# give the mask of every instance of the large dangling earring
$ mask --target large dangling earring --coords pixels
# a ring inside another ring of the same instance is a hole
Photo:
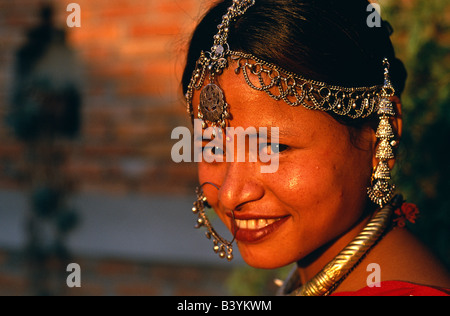
[[[220,189],[214,184],[209,182],[206,182],[196,189],[197,199],[193,204],[192,212],[198,215],[197,222],[195,228],[207,227],[207,231],[204,235],[209,239],[213,238],[213,248],[214,252],[218,254],[221,259],[225,258],[230,262],[233,258],[233,249],[232,244],[235,239],[235,235],[231,241],[228,241],[220,236],[214,229],[211,224],[205,212],[205,208],[211,208],[207,201],[207,200],[203,193],[203,186],[207,184],[213,185],[216,189]],[[232,212],[233,221],[234,219],[234,212]]]
[[[376,136],[378,140],[378,144],[375,157],[380,160],[379,161],[372,175],[371,186],[367,190],[369,198],[381,207],[390,201],[393,196],[395,189],[395,185],[388,183],[392,175],[387,161],[394,158],[393,147],[397,145],[397,141],[393,140],[395,137],[389,118],[395,116],[395,113],[391,99],[395,92],[389,77],[389,62],[385,57],[383,64],[385,68],[384,75],[384,84],[382,90],[381,98],[379,102],[377,114],[380,116],[380,122],[376,132]]]

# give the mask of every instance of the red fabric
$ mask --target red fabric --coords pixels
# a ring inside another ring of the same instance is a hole
[[[415,284],[401,281],[385,281],[380,283],[380,287],[366,287],[354,292],[339,292],[331,295],[334,296],[450,296],[450,289],[435,288],[435,287],[420,285]]]

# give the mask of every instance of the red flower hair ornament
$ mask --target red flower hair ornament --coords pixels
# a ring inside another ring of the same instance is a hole
[[[398,217],[393,220],[397,227],[405,227],[406,223],[406,221],[408,221],[414,224],[419,214],[419,210],[417,206],[415,204],[411,203],[403,203],[399,208],[394,211],[394,214]]]

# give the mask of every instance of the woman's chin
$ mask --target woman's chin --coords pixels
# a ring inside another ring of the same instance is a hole
[[[276,269],[281,268],[290,264],[296,262],[296,258],[292,258],[283,254],[279,254],[271,250],[266,252],[267,251],[252,249],[256,247],[254,247],[238,243],[239,252],[244,261],[250,266],[254,268],[261,269]]]

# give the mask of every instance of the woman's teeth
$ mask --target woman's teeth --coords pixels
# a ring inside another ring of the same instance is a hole
[[[275,219],[259,219],[243,220],[235,219],[236,225],[239,229],[248,229],[255,230],[263,228],[268,226],[274,223],[279,220],[281,219],[279,218]]]

